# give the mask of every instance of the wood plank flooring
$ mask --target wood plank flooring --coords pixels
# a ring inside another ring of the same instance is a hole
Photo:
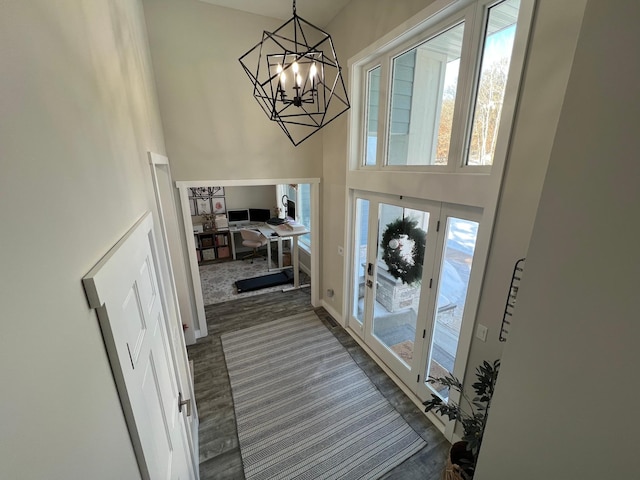
[[[303,289],[284,293],[278,292],[212,305],[205,308],[209,331],[209,335],[188,348],[188,354],[194,365],[195,392],[200,422],[200,470],[201,480],[243,480],[244,476],[236,429],[235,417],[229,381],[220,339],[222,333],[238,330],[301,312],[314,310],[310,303],[309,290]],[[440,479],[449,444],[439,431],[428,421],[422,413],[387,376],[353,339],[323,308],[315,309],[319,317],[342,344],[379,390],[426,442],[427,446],[383,477],[384,479],[421,480]]]

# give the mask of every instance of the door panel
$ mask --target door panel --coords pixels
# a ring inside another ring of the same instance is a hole
[[[423,380],[418,390],[422,398],[435,392],[446,400],[449,395],[448,389],[426,383],[429,376],[442,376],[449,373],[453,374],[459,352],[459,344],[463,323],[473,321],[466,309],[467,300],[480,217],[479,211],[469,208],[455,207],[446,207],[442,213],[443,234],[439,240],[438,249],[441,253],[433,273],[434,281],[437,291],[437,302],[430,334],[427,338],[429,346],[425,360]]]
[[[187,438],[187,431],[179,407],[180,390],[169,338],[165,326],[165,316],[153,253],[155,246],[153,239],[151,214],[147,213],[109,252],[84,279],[85,287],[91,306],[98,309],[98,316],[135,451],[143,478],[150,479],[198,479],[198,473],[193,470]]]
[[[481,212],[475,209],[426,201],[410,200],[378,194],[359,192],[354,195],[355,216],[352,252],[351,312],[349,325],[384,363],[420,398],[426,400],[434,391],[447,399],[448,391],[435,389],[425,382],[429,375],[440,376],[454,371],[463,321],[473,321],[464,316],[465,306]],[[421,244],[425,249],[420,256]]]
[[[352,291],[353,295],[351,316],[358,325],[357,333],[362,335],[362,324],[364,320],[365,312],[365,295],[367,291],[365,283],[368,258],[369,220],[369,200],[360,198],[357,198],[355,203],[356,207],[355,212],[355,223],[354,254],[353,256],[354,262],[352,270]]]
[[[412,254],[416,251],[416,245],[409,234],[409,230],[415,222],[417,226],[411,230],[416,232],[425,245],[430,213],[380,202],[378,212],[378,230],[376,268],[375,297],[372,330],[374,340],[379,343],[408,369],[412,368],[416,341],[417,324],[422,285],[422,277],[413,282],[408,282],[396,276],[403,273],[404,264],[412,264],[414,272],[415,267]],[[390,268],[384,258],[385,251],[392,253],[402,266],[396,270]],[[394,234],[388,245],[384,245],[384,233],[398,224],[402,233],[398,235]],[[424,252],[423,256],[422,267],[424,264]]]

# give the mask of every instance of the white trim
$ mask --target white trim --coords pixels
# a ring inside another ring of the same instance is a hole
[[[197,338],[201,338],[207,335],[207,325],[198,263],[195,253],[196,249],[193,234],[193,227],[188,199],[188,188],[215,186],[229,187],[234,186],[257,186],[306,183],[311,185],[311,250],[310,254],[311,274],[311,305],[317,308],[319,300],[319,210],[319,190],[320,178],[312,178],[247,179],[221,180],[176,181],[175,185],[179,189],[182,212],[185,229],[185,236],[189,261],[189,267],[193,284],[193,294],[195,299],[199,328],[195,333]]]
[[[418,13],[395,28],[387,34],[350,58],[347,63],[349,70],[355,64],[370,61],[372,57],[388,51],[398,46],[410,36],[418,35],[431,26],[433,22],[444,16],[450,16],[449,7],[455,4],[461,5],[472,3],[470,0],[437,0]]]
[[[188,253],[189,267],[193,284],[193,292],[196,305],[197,321],[197,328],[195,332],[195,338],[201,338],[207,336],[208,334],[201,284],[197,259],[195,254],[196,248],[193,232],[193,226],[191,218],[191,212],[188,199],[188,193],[186,188],[179,188],[180,200],[182,211],[185,231],[184,232]]]
[[[442,422],[442,419],[431,412],[424,412],[424,407],[421,400],[408,388],[392,370],[387,367],[384,363],[364,342],[359,336],[349,328],[345,328],[345,330],[374,361],[386,374],[424,414],[438,430],[445,434],[445,426]]]
[[[331,306],[324,298],[321,302],[321,305],[333,318],[335,320],[344,328],[345,328],[344,320],[342,316],[335,310],[333,306]]]
[[[246,179],[218,180],[177,181],[175,183],[177,188],[185,188],[214,186],[262,186],[267,185],[290,184],[306,183],[309,184],[320,184],[320,178],[315,177],[313,178],[288,178],[266,179]]]
[[[323,299],[322,306],[343,328],[359,345],[365,352],[387,375],[426,416],[434,425],[440,431],[444,434],[445,430],[445,426],[441,418],[430,412],[424,412],[424,407],[421,400],[403,383],[398,376],[385,365],[382,361],[364,342],[352,329],[345,325],[345,318],[336,311],[327,301]]]
[[[311,209],[311,223],[310,221],[311,231],[310,263],[311,269],[311,302],[312,306],[317,307],[319,300],[319,287],[320,283],[319,264],[320,238],[319,233],[320,229],[319,208],[319,179],[314,179],[318,182],[296,182],[299,183],[310,183]]]
[[[183,320],[175,279],[171,258],[165,220],[165,213],[161,203],[158,179],[156,169],[159,166],[166,166],[170,181],[171,179],[171,172],[168,157],[154,152],[148,151],[148,155],[151,166],[153,184],[155,193],[159,219],[159,225],[161,230],[163,246],[166,252],[167,262],[169,266],[169,282],[178,318],[182,326],[184,320],[191,328],[185,332],[183,329],[183,342],[187,345],[194,344],[196,339],[190,302],[183,306],[187,311],[188,316]]]

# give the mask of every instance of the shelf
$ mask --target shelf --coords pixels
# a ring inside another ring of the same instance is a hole
[[[211,230],[213,231],[200,232],[194,233],[194,237],[198,262],[199,265],[208,264],[231,259],[231,251],[230,232],[227,230]]]

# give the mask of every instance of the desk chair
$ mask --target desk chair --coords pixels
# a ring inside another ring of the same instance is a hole
[[[253,252],[250,254],[242,257],[242,261],[246,259],[251,258],[251,263],[253,263],[253,259],[261,257],[266,258],[262,255],[258,254],[258,248],[265,246],[268,242],[268,239],[258,231],[247,229],[241,229],[240,231],[242,238],[242,242],[243,246],[253,248]]]

